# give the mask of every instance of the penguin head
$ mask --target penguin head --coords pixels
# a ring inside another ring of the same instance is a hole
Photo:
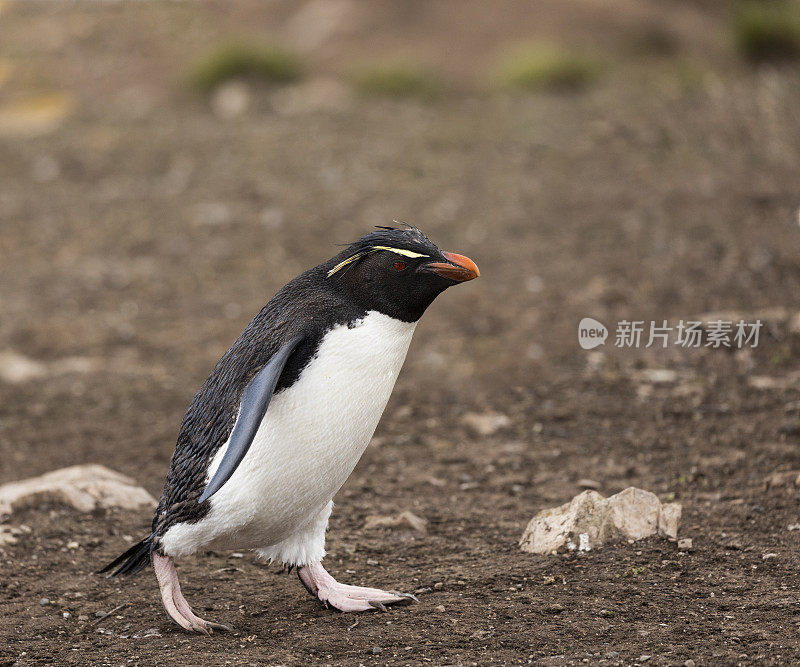
[[[325,278],[348,298],[366,310],[375,310],[404,321],[416,321],[439,294],[450,286],[476,278],[480,273],[475,263],[467,257],[441,250],[417,228],[409,226],[405,229],[381,227],[352,244],[344,251],[322,266],[326,273]]]

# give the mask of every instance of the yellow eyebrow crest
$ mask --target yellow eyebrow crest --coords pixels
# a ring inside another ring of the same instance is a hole
[[[373,247],[355,254],[336,265],[328,272],[327,276],[330,277],[346,266],[370,253],[382,250],[389,251],[406,257],[413,258],[430,257],[428,255],[404,249],[385,246],[371,246]]]
[[[357,253],[346,259],[341,262],[335,266],[328,272],[327,276],[330,277],[337,272],[346,266],[355,261],[359,259],[367,254],[372,251],[364,251]]]
[[[413,258],[429,257],[429,255],[414,252],[409,250],[385,246],[373,246],[373,250],[384,250],[392,252],[406,257]]]

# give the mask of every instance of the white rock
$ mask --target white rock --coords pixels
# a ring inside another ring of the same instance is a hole
[[[498,413],[480,413],[468,412],[462,416],[461,421],[471,430],[476,434],[482,436],[489,436],[511,425],[511,421],[508,416]]]
[[[281,207],[273,205],[268,205],[259,213],[259,219],[262,225],[271,230],[276,230],[282,228],[286,221],[286,215],[284,211]]]
[[[7,525],[0,525],[0,549],[4,546],[17,544],[18,540],[18,535],[22,532],[18,529]]]
[[[211,102],[214,113],[219,117],[227,120],[236,118],[244,114],[247,110],[250,104],[250,92],[248,86],[244,82],[237,80],[232,80],[220,84],[214,91]]]
[[[678,376],[676,371],[671,369],[657,368],[651,368],[647,369],[641,369],[636,374],[636,378],[638,381],[652,384],[670,384],[675,382]]]
[[[19,383],[45,376],[47,372],[47,368],[45,364],[10,350],[6,350],[0,353],[0,380],[9,383]]]
[[[213,226],[225,225],[231,222],[232,218],[232,214],[230,208],[224,202],[216,201],[209,201],[198,204],[195,208],[195,220],[196,224]]]
[[[396,527],[406,525],[420,533],[425,533],[427,529],[427,521],[409,511],[404,511],[394,516],[370,515],[366,517],[364,527],[365,530],[382,527]]]
[[[527,552],[546,554],[555,552],[564,547],[586,551],[610,542],[641,539],[656,534],[676,539],[681,513],[681,506],[677,503],[662,504],[654,493],[631,487],[606,499],[594,490],[584,491],[568,503],[559,507],[541,511],[530,521],[519,543],[522,550]]]
[[[765,481],[765,485],[767,489],[781,487],[800,487],[800,470],[794,470],[792,471],[785,471],[772,473]]]
[[[748,383],[752,388],[760,390],[772,390],[774,389],[781,390],[789,388],[792,383],[793,385],[793,379],[791,378],[764,376],[757,376],[753,375],[748,377]]]
[[[82,512],[89,512],[99,507],[133,509],[156,506],[156,500],[143,488],[136,485],[133,479],[100,465],[90,464],[73,466],[53,471],[38,477],[0,485],[0,515],[9,515],[15,511],[48,503],[56,503],[67,504]]]
[[[10,384],[17,384],[41,379],[48,376],[75,373],[87,373],[95,371],[102,366],[98,361],[89,358],[79,357],[67,357],[47,363],[28,357],[11,350],[5,350],[0,353],[0,381]]]

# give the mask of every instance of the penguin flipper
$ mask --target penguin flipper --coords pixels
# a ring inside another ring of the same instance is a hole
[[[197,502],[202,503],[219,490],[233,474],[249,449],[268,407],[276,385],[288,359],[303,337],[299,335],[286,343],[277,351],[244,389],[242,396],[239,415],[231,433],[227,449],[213,477]]]

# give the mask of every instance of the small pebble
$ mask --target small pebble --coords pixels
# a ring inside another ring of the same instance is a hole
[[[443,582],[436,582],[433,587],[435,591],[436,590],[440,590],[442,589],[444,585]]]
[[[773,559],[778,557],[778,555],[779,554],[770,552],[771,553],[767,553],[763,554],[762,559],[764,561]]]
[[[599,612],[600,616],[605,617],[610,617],[614,616],[614,612],[611,610],[604,609]]]
[[[373,648],[372,646],[371,652],[373,655],[377,655],[382,653],[382,648],[378,646],[374,646]]]
[[[560,604],[556,603],[554,603],[547,608],[547,612],[551,614],[559,614],[564,611],[564,607]]]
[[[104,618],[107,614],[105,611],[99,610],[94,613],[95,617],[100,618]]]
[[[77,541],[71,541],[66,544],[67,549],[73,550],[78,549],[80,545]]]
[[[81,614],[78,616],[78,620],[81,621],[87,621],[89,620],[89,616],[85,614]]]
[[[44,597],[39,600],[39,604],[42,606],[46,606],[50,604],[50,599],[45,597]]]
[[[683,538],[679,539],[677,545],[679,550],[684,551],[688,551],[692,550],[693,546],[693,542],[691,538]]]
[[[445,612],[445,608],[444,605],[439,605],[434,609],[438,612],[441,613]]]
[[[694,660],[692,659],[688,659],[683,663],[684,665],[684,667],[695,667],[696,664]]]
[[[68,619],[71,617],[71,613],[66,611],[62,613],[63,618]]]

